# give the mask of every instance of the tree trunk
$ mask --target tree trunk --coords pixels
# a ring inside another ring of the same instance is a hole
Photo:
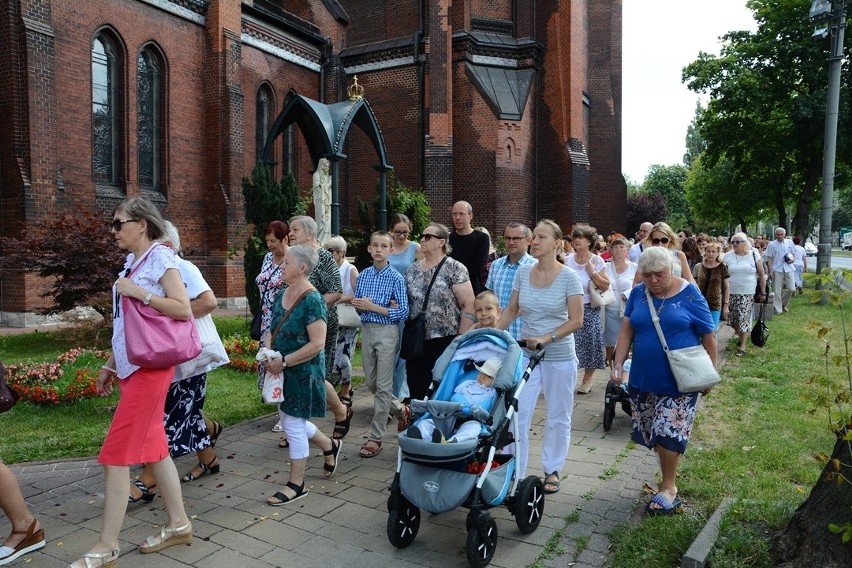
[[[852,566],[852,543],[842,544],[841,535],[832,533],[827,529],[830,522],[840,526],[852,520],[852,489],[848,480],[852,478],[852,455],[850,455],[850,443],[843,441],[841,435],[836,442],[831,458],[827,463],[809,496],[795,512],[787,527],[778,533],[774,539],[773,556],[773,565],[785,568],[809,567],[832,568],[847,568]],[[829,474],[837,473],[832,460],[840,460],[842,472],[847,479],[838,484],[835,479],[829,480]]]

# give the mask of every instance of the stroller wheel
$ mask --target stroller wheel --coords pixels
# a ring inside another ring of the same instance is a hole
[[[543,516],[545,499],[542,480],[536,476],[529,476],[519,484],[517,493],[514,500],[514,506],[512,512],[515,517],[516,523],[520,531],[525,534],[530,534],[536,530]]]
[[[603,427],[605,431],[609,431],[612,425],[615,413],[614,403],[605,405],[603,416]]]
[[[488,565],[493,557],[496,550],[498,534],[496,522],[489,514],[487,518],[483,518],[468,529],[466,548],[466,552],[469,563],[473,568],[483,568]]]
[[[397,548],[404,548],[410,545],[414,540],[418,532],[421,518],[421,513],[419,508],[411,504],[405,499],[400,499],[400,507],[390,510],[387,523],[387,535],[391,544]]]

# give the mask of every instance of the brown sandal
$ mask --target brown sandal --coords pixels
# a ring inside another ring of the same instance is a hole
[[[363,458],[370,458],[374,457],[380,453],[382,449],[382,442],[375,440],[368,440],[361,448],[359,452],[359,456]],[[375,444],[375,446],[371,446],[370,444]]]
[[[0,562],[4,565],[9,563],[23,555],[44,547],[46,542],[43,529],[34,530],[37,524],[35,517],[26,531],[18,531],[12,530],[11,534],[21,534],[26,535],[23,540],[14,547],[8,546],[0,546]]]

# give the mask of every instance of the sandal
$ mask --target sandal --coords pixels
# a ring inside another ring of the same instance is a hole
[[[738,349],[735,354],[737,357],[741,357],[745,354],[745,350],[741,349]]]
[[[296,494],[292,497],[288,497],[281,491],[277,492],[271,497],[266,500],[267,504],[275,507],[282,506],[297,500],[303,497],[310,492],[304,488],[304,481],[301,486],[300,486],[288,481],[286,487],[291,489]]]
[[[336,421],[334,426],[332,439],[339,440],[345,437],[348,433],[350,429],[351,423],[352,418],[354,413],[351,407],[347,407],[347,412],[345,420]]]
[[[108,568],[112,568],[118,565],[119,550],[117,549],[108,552],[100,553],[91,552],[84,554],[82,558],[69,565],[69,568],[96,568],[101,567]]]
[[[370,458],[374,457],[380,453],[382,449],[382,442],[374,440],[368,440],[361,448],[359,452],[359,456],[363,458]],[[375,446],[371,446],[370,444],[375,444]]]
[[[323,456],[333,456],[334,460],[333,464],[324,463],[323,467],[325,471],[325,477],[330,478],[336,471],[339,461],[338,459],[340,451],[342,447],[342,441],[338,441],[336,445],[334,440],[332,440],[332,449],[327,451],[323,451]]]
[[[159,534],[148,537],[140,546],[140,552],[144,554],[157,552],[169,547],[180,544],[191,544],[193,537],[192,526],[190,522],[185,525],[171,529],[164,526],[161,529]]]
[[[0,565],[4,565],[10,563],[21,556],[44,547],[46,542],[44,534],[44,530],[40,528],[36,531],[37,520],[34,518],[32,522],[26,531],[11,531],[11,535],[20,534],[26,535],[23,540],[13,547],[9,546],[0,546]],[[117,559],[117,550],[115,552]]]
[[[409,405],[405,404],[404,409],[402,413],[398,418],[398,425],[397,423],[398,432],[402,432],[406,430],[409,426],[412,411]]]
[[[140,497],[134,498],[132,494],[129,494],[128,499],[128,503],[131,504],[136,503],[142,500],[146,502],[152,502],[156,494],[150,491],[156,487],[156,484],[148,487],[139,479],[132,480],[132,485],[139,489],[140,493]]]
[[[181,482],[190,482],[196,480],[209,473],[212,474],[218,474],[220,470],[220,465],[218,462],[218,457],[214,457],[209,464],[205,464],[199,461],[196,467],[181,479]],[[200,469],[202,471],[197,476],[192,472],[196,469]]]
[[[671,515],[683,512],[683,502],[677,497],[670,501],[666,496],[658,493],[653,496],[651,500],[646,506],[646,511],[649,516],[664,516]],[[660,507],[652,507],[652,504],[656,504]]]
[[[582,382],[580,386],[577,388],[576,393],[579,394],[589,394],[592,389],[592,382],[590,381],[588,382]]]
[[[286,449],[290,447],[290,446],[289,442],[287,438],[281,438],[281,439],[278,445],[279,448]]]
[[[351,390],[346,394],[338,394],[341,403],[351,408],[352,404],[352,395],[353,391]]]
[[[208,434],[210,441],[210,448],[215,447],[217,441],[224,428],[221,424],[215,421],[211,421],[212,425],[212,430]]]
[[[559,472],[551,472],[553,473],[546,474],[543,486],[543,492],[547,494],[553,494],[559,492],[561,487],[560,483]]]

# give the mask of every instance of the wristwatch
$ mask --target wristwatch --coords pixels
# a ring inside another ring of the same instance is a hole
[[[551,342],[555,342],[557,339],[556,333],[557,332],[553,331],[550,336],[551,340]]]
[[[143,304],[147,306],[148,305],[149,305],[151,300],[153,296],[153,294],[152,292],[148,292],[144,298],[143,300]]]

